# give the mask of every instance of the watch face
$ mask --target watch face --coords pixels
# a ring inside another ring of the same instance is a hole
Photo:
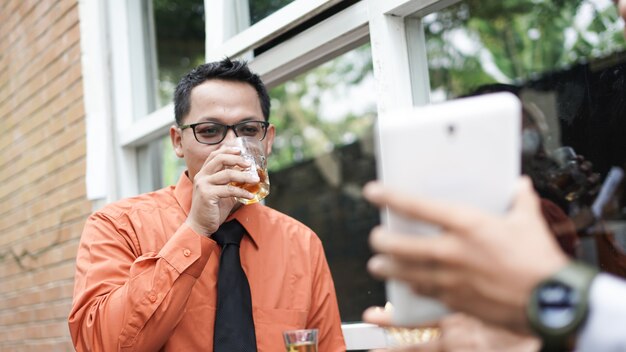
[[[567,326],[576,318],[576,307],[580,300],[580,297],[577,291],[559,282],[551,282],[543,285],[538,291],[538,295],[539,317],[544,326],[555,329],[559,329]]]

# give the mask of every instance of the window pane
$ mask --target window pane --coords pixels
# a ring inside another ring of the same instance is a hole
[[[153,5],[158,77],[157,101],[159,108],[172,102],[175,87],[182,75],[194,67],[204,62],[205,38],[204,0],[153,0]]]
[[[295,0],[249,0],[250,21],[251,25],[256,23],[275,12],[286,5],[294,1]]]
[[[436,102],[463,96],[505,90],[519,95],[526,106],[523,127],[523,171],[530,175],[542,198],[542,210],[563,248],[572,255],[600,265],[602,269],[626,276],[626,257],[621,250],[626,242],[626,212],[623,180],[602,204],[599,192],[601,187],[610,183],[611,170],[626,168],[626,82],[626,46],[622,24],[612,0],[525,0],[488,2],[476,0],[467,0],[423,18],[427,48],[432,100]]]
[[[270,121],[276,126],[277,132],[269,165],[270,169],[275,171],[301,161],[329,153],[337,147],[352,143],[371,134],[376,108],[370,48],[368,44],[343,55],[289,81],[270,90],[272,106]]]
[[[155,188],[160,188],[176,184],[181,174],[186,168],[184,159],[178,158],[175,153],[171,141],[170,136],[168,134],[155,142],[159,144],[162,152],[159,172],[161,176],[162,183],[157,185]]]
[[[169,135],[166,135],[162,137],[138,148],[137,149],[139,189],[140,193],[149,192],[161,188],[176,184],[181,174],[186,168],[184,160],[177,157],[173,149]]]
[[[563,71],[587,64],[602,65],[619,58],[615,55],[623,52],[625,47],[622,25],[611,0],[524,0],[489,2],[471,0],[461,2],[452,7],[424,18],[433,100],[437,101],[466,94],[484,85],[492,83],[504,83],[511,84],[528,82],[556,71]]]
[[[359,320],[364,309],[371,305],[381,305],[385,303],[383,285],[370,277],[365,270],[367,260],[371,255],[367,243],[368,234],[372,227],[379,223],[378,211],[366,203],[361,196],[361,188],[365,182],[375,178],[375,161],[373,156],[372,139],[373,124],[376,109],[370,47],[366,45],[343,55],[270,90],[272,108],[270,120],[276,127],[276,137],[270,161],[271,194],[266,198],[266,204],[298,219],[314,230],[322,240],[334,278],[343,322]]]
[[[154,141],[152,142],[137,148],[138,170],[138,188],[140,193],[149,192],[161,187],[154,187],[163,183],[162,173],[160,171],[163,165],[161,156],[163,153],[162,144],[158,141]]]

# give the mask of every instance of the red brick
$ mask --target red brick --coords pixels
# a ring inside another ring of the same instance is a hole
[[[35,286],[29,287],[23,290],[15,290],[0,297],[6,296],[0,300],[0,310],[4,310],[8,308],[22,309],[24,307],[39,304],[43,302],[50,302],[64,299],[72,297],[73,289],[73,280],[58,280],[58,281],[42,286]]]
[[[85,165],[86,149],[78,7],[78,0],[0,0],[0,120],[5,131],[0,137],[0,351],[72,351],[66,319],[70,309],[75,266],[74,260],[85,219],[91,211],[92,203],[86,199],[85,180]]]

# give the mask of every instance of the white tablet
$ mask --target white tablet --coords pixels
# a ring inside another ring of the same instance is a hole
[[[503,213],[508,209],[513,197],[521,166],[521,104],[517,97],[509,93],[496,93],[475,97],[458,99],[453,101],[389,113],[379,117],[377,124],[377,162],[378,176],[384,184],[407,194],[469,204],[496,213]],[[425,323],[436,320],[448,312],[445,306],[433,299],[415,295],[406,284],[391,280],[387,284],[387,296],[393,307],[393,322],[401,325]],[[406,219],[383,208],[381,215],[383,225],[391,229],[418,235],[437,235],[438,229],[427,224]]]

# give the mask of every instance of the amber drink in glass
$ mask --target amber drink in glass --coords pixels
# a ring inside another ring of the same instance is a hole
[[[234,142],[234,146],[240,148],[242,156],[252,165],[248,168],[243,170],[245,172],[254,173],[259,176],[260,181],[255,184],[236,182],[232,182],[231,185],[241,188],[246,190],[254,195],[253,199],[239,198],[235,198],[240,202],[244,204],[252,204],[258,202],[263,199],[269,194],[270,188],[270,184],[267,169],[267,163],[263,145],[258,139],[250,137],[237,137]]]
[[[294,330],[284,331],[283,333],[286,349],[287,352],[318,352],[317,346],[318,342],[317,338],[318,334],[318,329],[303,329],[301,330]]]

